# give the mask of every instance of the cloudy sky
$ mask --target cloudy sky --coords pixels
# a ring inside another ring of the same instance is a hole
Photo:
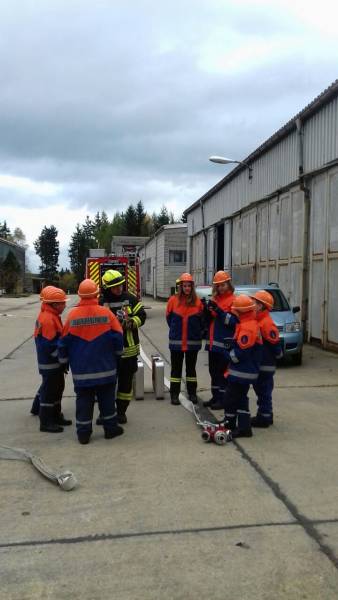
[[[66,266],[67,244],[77,222],[83,222],[85,215],[104,209],[110,215],[141,199],[149,213],[164,204],[177,215],[220,179],[229,168],[207,162],[210,154],[224,154],[241,160],[338,77],[338,56],[337,15],[330,0],[175,0],[161,2],[153,0],[10,0],[0,0],[0,221],[6,219],[10,228],[22,227],[31,246],[45,224],[58,227],[62,254],[61,265]],[[36,269],[39,261],[30,252],[30,264]]]

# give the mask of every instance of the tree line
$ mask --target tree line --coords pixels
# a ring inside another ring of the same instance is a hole
[[[175,223],[174,215],[168,211],[166,207],[162,206],[159,213],[154,212],[150,216],[145,210],[141,200],[135,206],[129,205],[125,212],[116,212],[111,222],[104,211],[96,213],[94,220],[87,216],[85,221],[82,225],[78,224],[71,238],[68,255],[69,254],[71,270],[75,277],[77,282],[81,281],[85,270],[86,258],[88,257],[90,248],[104,248],[108,255],[111,250],[111,241],[113,236],[151,236],[162,226],[168,224]]]
[[[60,251],[58,237],[58,231],[54,225],[44,227],[33,245],[41,263],[39,269],[40,275],[47,284],[57,284],[65,290],[76,291],[78,283],[84,278],[86,261],[90,248],[104,248],[108,255],[111,250],[112,236],[151,236],[163,225],[175,223],[174,215],[163,205],[159,213],[153,212],[150,216],[145,210],[141,200],[135,205],[130,204],[124,212],[116,212],[110,221],[105,211],[98,211],[93,219],[87,215],[83,224],[77,224],[71,237],[68,252],[71,269],[59,269],[59,257]],[[0,262],[0,283],[4,281],[3,276],[13,286],[20,274],[21,268],[14,254],[9,252],[5,261]],[[0,223],[0,238],[8,240],[27,248],[26,239],[21,229],[17,227],[12,233],[5,221]]]

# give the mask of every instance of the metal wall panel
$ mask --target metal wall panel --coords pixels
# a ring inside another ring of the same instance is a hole
[[[232,255],[231,257],[232,251],[232,222],[233,221],[229,220],[224,222],[224,270],[230,273],[232,272]]]
[[[215,252],[215,241],[216,231],[214,226],[207,231],[207,277],[206,284],[211,284],[212,282],[214,272]]]
[[[308,120],[304,124],[304,133],[303,137],[304,143],[304,167],[306,172],[312,171],[323,166],[338,157],[338,137],[337,133],[338,121],[338,99],[336,98],[324,106]]]
[[[201,232],[192,238],[191,261],[192,269],[192,274],[194,278],[196,285],[204,285],[204,234]]]
[[[338,286],[338,168],[333,168],[314,178],[311,187],[311,224],[310,247],[310,275],[309,298],[309,331],[310,337],[321,341],[324,347],[332,347],[337,348],[338,342],[338,313],[337,308]]]
[[[278,282],[292,305],[301,305],[302,295],[303,243],[304,197],[299,188],[293,188],[287,194],[283,194],[280,198],[276,197],[265,203],[247,211],[244,211],[233,219],[232,259],[234,279],[236,283],[260,283],[265,284],[271,282]]]

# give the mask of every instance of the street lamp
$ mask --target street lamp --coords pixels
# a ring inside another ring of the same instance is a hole
[[[233,163],[243,165],[247,167],[248,169],[248,174],[249,180],[251,180],[253,175],[252,174],[253,170],[252,168],[247,162],[243,161],[239,161],[219,156],[212,156],[208,159],[212,162],[219,164],[229,164]]]

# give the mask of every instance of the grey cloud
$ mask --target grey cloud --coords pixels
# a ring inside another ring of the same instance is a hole
[[[206,161],[210,154],[232,154],[234,158],[243,158],[301,108],[335,78],[336,66],[334,59],[308,62],[300,47],[292,54],[249,70],[225,74],[206,71],[199,63],[199,47],[204,38],[223,27],[224,37],[265,35],[269,37],[302,31],[302,26],[281,10],[241,8],[240,3],[197,0],[165,3],[144,0],[120,6],[107,0],[97,3],[77,0],[70,3],[62,0],[46,2],[13,2],[1,9],[0,78],[2,93],[0,99],[0,156],[3,172],[54,182],[62,187],[59,201],[74,206],[87,205],[96,209],[119,209],[122,202],[135,202],[141,197],[149,210],[176,196],[185,207],[225,173]],[[0,191],[0,202],[17,202],[19,206],[43,205],[44,198]]]

